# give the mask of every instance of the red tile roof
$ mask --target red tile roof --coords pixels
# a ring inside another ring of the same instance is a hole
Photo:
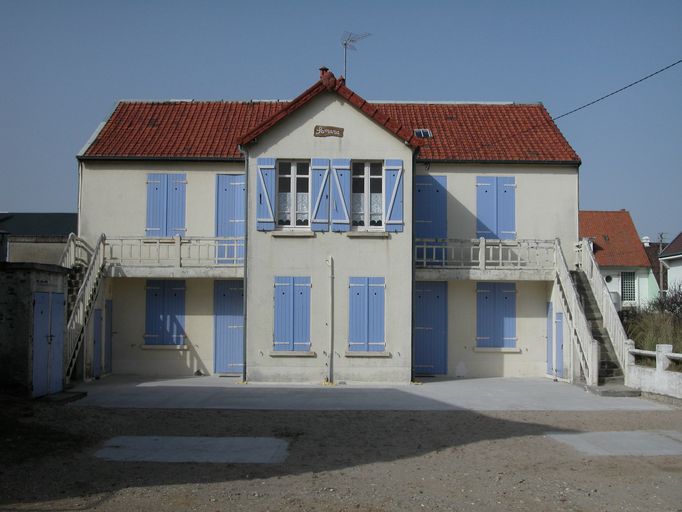
[[[217,102],[195,101],[167,102],[120,102],[102,129],[80,157],[84,159],[148,158],[242,160],[237,144],[251,140],[321,93],[328,92],[336,93],[371,119],[414,147],[419,146],[418,160],[462,162],[511,162],[580,164],[580,159],[565,139],[541,104],[448,104],[412,103],[369,103],[345,86],[343,78],[336,79],[332,73],[326,73],[320,80],[291,102],[260,101],[242,102]],[[430,129],[434,137],[429,139],[417,139],[412,132],[419,128]]]
[[[579,211],[579,238],[593,238],[595,258],[600,267],[651,267],[650,262],[641,242],[629,212],[625,210],[618,211]]]
[[[661,258],[665,258],[682,255],[682,232],[677,235],[677,236],[663,251],[660,256]]]

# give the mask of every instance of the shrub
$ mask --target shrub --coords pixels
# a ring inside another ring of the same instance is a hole
[[[649,350],[654,351],[657,344],[669,344],[673,345],[673,352],[682,353],[682,318],[668,311],[662,311],[650,306],[649,308],[633,311],[627,317],[624,322],[626,333],[635,343],[636,347],[643,350]]]

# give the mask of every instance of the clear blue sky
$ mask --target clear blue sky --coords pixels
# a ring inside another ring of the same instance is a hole
[[[339,39],[344,30],[373,33],[350,54],[349,85],[367,99],[543,102],[554,117],[682,58],[682,1],[459,2],[409,1],[151,1],[16,1],[0,0],[0,211],[76,211],[77,188],[75,155],[120,99],[213,99],[292,98],[318,79],[318,66],[327,65],[338,75],[342,73],[343,59]],[[682,229],[682,69],[680,65],[621,94],[559,121],[559,126],[583,160],[581,171],[581,209],[630,209],[641,236],[664,231],[670,239]]]

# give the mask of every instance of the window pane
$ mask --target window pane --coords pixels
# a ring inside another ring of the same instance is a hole
[[[370,178],[370,193],[376,193],[381,194],[382,188],[382,182],[381,178],[376,178],[372,177],[374,178]]]
[[[291,191],[291,182],[289,177],[287,176],[280,176],[278,182],[278,191],[281,193],[287,193]]]
[[[309,181],[308,177],[300,177],[296,178],[296,185],[297,193],[307,193],[309,189]]]
[[[360,193],[360,194],[364,192],[364,178],[362,177],[353,177],[352,182],[352,193],[357,194],[355,193]]]
[[[380,163],[371,163],[370,166],[370,175],[373,176],[381,176],[382,172],[382,164]]]
[[[382,197],[381,193],[371,193],[370,196],[370,226],[382,226]]]
[[[306,162],[298,162],[296,165],[296,174],[299,175],[306,175],[306,177],[309,173],[309,164]]]
[[[352,225],[357,226],[364,226],[364,193],[353,193],[352,196],[352,202],[351,206],[352,212]]]
[[[364,163],[362,162],[353,162],[352,166],[353,176],[360,176],[364,175]]]
[[[279,165],[279,171],[280,175],[289,175],[291,172],[291,163],[289,162],[280,162]]]
[[[284,193],[278,193],[278,225],[291,225],[291,209],[290,200],[291,194],[288,192]]]

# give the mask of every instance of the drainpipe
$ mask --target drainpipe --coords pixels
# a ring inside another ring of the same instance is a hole
[[[329,345],[328,368],[327,382],[331,384],[334,382],[333,364],[334,360],[334,349],[335,351],[334,342],[334,281],[335,277],[334,270],[334,261],[332,256],[329,256],[325,261],[329,268],[330,289],[329,312]]]
[[[243,356],[242,379],[243,383],[247,381],[247,281],[248,267],[247,263],[248,251],[248,247],[249,211],[249,188],[248,183],[249,175],[248,171],[249,165],[249,159],[248,150],[240,144],[237,149],[244,155],[245,164],[244,162],[245,187],[246,189],[245,196],[245,218],[244,235],[243,286],[243,293],[244,297],[243,306],[244,310],[243,321]]]

